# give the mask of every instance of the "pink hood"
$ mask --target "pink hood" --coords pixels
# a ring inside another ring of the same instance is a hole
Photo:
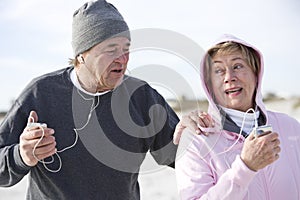
[[[262,83],[262,79],[264,70],[264,66],[262,53],[255,47],[244,41],[232,35],[228,34],[223,34],[213,45],[213,46],[217,44],[229,41],[233,41],[244,45],[250,47],[255,50],[260,57],[260,63],[261,63],[259,76],[258,77],[258,82],[256,96],[255,98],[256,104],[260,109],[261,111],[265,116],[267,121],[266,121],[268,124],[268,118],[265,106],[264,105],[261,92]],[[207,85],[205,83],[204,74],[205,76],[204,70],[205,62],[207,55],[208,57],[207,51],[206,51],[201,62],[200,69],[201,84],[206,94],[207,98],[209,102],[208,113],[213,116],[213,117],[216,122],[220,122],[221,118],[219,111],[219,110],[216,105],[208,91]]]

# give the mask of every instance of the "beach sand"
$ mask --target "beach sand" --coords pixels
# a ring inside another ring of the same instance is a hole
[[[175,174],[173,169],[169,168],[164,168],[159,171],[151,173],[145,174],[140,175],[139,179],[141,191],[141,199],[144,200],[179,200],[177,193]],[[0,188],[0,200],[25,200],[26,191],[27,185],[27,175],[22,181],[15,185],[9,188]]]
[[[175,173],[173,168],[167,167],[160,167],[158,164],[156,168],[149,171],[144,171],[140,174],[139,179],[140,186],[141,192],[141,199],[144,200],[179,200],[177,193]],[[19,183],[11,187],[7,188],[0,188],[0,200],[25,200],[26,191],[27,185],[27,176],[22,179]]]

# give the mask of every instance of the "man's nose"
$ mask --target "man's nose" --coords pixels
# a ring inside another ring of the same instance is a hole
[[[115,59],[115,62],[118,62],[122,64],[127,64],[127,63],[129,59],[129,53],[122,53],[120,56]]]

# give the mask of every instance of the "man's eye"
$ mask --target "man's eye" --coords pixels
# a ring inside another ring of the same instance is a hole
[[[107,50],[106,53],[110,54],[108,55],[113,55],[118,51],[114,49],[115,50]]]

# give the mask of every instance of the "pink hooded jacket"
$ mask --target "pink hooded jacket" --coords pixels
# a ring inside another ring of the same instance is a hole
[[[264,168],[256,172],[249,169],[240,158],[240,155],[245,138],[237,133],[224,130],[221,128],[215,128],[213,133],[207,137],[202,135],[195,135],[186,129],[182,137],[178,150],[176,164],[176,176],[180,199],[200,199],[219,200],[223,199],[236,200],[300,200],[300,125],[298,121],[290,117],[285,114],[267,111],[262,100],[261,89],[261,85],[263,73],[263,58],[261,53],[253,46],[231,35],[225,35],[215,44],[227,41],[234,41],[243,44],[252,48],[260,55],[261,63],[261,68],[259,76],[256,96],[255,100],[262,114],[265,116],[266,124],[270,124],[275,132],[279,133],[281,151],[278,160]],[[209,93],[204,81],[204,65],[205,59],[202,59],[200,75],[201,73],[202,85],[207,96],[209,103],[208,113],[213,117],[217,124],[221,124],[221,115],[217,107]]]

